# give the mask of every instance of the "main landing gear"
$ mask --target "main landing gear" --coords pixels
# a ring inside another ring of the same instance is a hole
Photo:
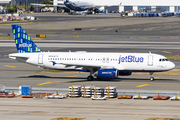
[[[150,81],[154,81],[153,72],[150,72],[151,78],[150,76]]]
[[[92,76],[88,76],[87,79],[89,81],[91,81],[95,78]]]
[[[90,76],[87,77],[88,82],[89,81],[91,81],[95,78],[91,75],[95,72],[94,71],[90,71]]]

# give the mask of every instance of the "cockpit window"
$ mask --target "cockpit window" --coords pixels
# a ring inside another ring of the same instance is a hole
[[[165,61],[170,61],[167,59],[159,59],[160,62]]]

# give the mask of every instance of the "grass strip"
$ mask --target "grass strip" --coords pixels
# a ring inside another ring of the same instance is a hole
[[[180,56],[178,55],[174,56],[166,56],[167,59],[172,60],[180,60]]]

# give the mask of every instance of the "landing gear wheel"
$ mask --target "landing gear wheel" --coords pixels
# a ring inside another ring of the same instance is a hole
[[[154,81],[154,77],[150,77],[150,81]]]
[[[87,79],[88,81],[92,81],[94,79],[93,76],[88,76]]]

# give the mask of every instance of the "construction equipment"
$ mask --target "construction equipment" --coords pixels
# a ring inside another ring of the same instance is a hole
[[[81,87],[79,86],[73,86],[73,85],[69,87],[69,96],[72,97],[81,97]]]
[[[59,94],[57,90],[55,95],[54,93],[53,95],[54,92],[54,90],[52,94],[51,92],[51,95],[44,96],[49,99],[63,99],[67,97],[67,95],[63,94]]]
[[[33,98],[33,94],[29,94],[31,95],[21,95],[22,98]]]
[[[108,97],[104,96],[104,88],[98,87],[93,87],[92,85],[92,92],[94,95],[90,98],[93,100],[106,100],[107,98]]]
[[[176,93],[175,96],[171,97],[170,100],[180,100],[180,96],[179,98]]]
[[[133,95],[133,99],[148,99],[150,97],[148,96],[141,96],[139,92],[138,95],[134,96]]]
[[[109,87],[109,84],[108,87],[105,87],[104,94],[107,98],[116,98],[117,96],[116,87]]]
[[[98,87],[93,87],[92,92],[92,93],[94,96],[95,98],[95,96],[98,97],[96,96],[100,97],[104,97],[104,88]]]
[[[107,98],[105,95],[104,97],[98,96],[92,96],[91,99],[94,100],[106,100]]]
[[[167,96],[159,96],[159,94],[158,92],[158,96],[154,96],[153,99],[154,100],[167,100],[171,97]]]
[[[16,96],[13,90],[12,90],[11,94],[10,92],[5,92],[5,85],[2,85],[1,83],[0,88],[0,97],[6,97],[11,98]]]
[[[117,98],[120,99],[132,99],[133,96],[131,95],[125,95],[123,91],[123,95],[118,95]]]
[[[81,89],[82,97],[88,97],[86,98],[91,97],[92,97],[93,93],[92,95],[92,87],[90,86],[83,86]]]
[[[0,85],[0,92],[5,92],[5,85],[1,84]]]
[[[0,97],[6,97],[11,98],[16,96],[14,93],[13,89],[12,92],[13,93],[5,92],[5,91],[0,93]]]

